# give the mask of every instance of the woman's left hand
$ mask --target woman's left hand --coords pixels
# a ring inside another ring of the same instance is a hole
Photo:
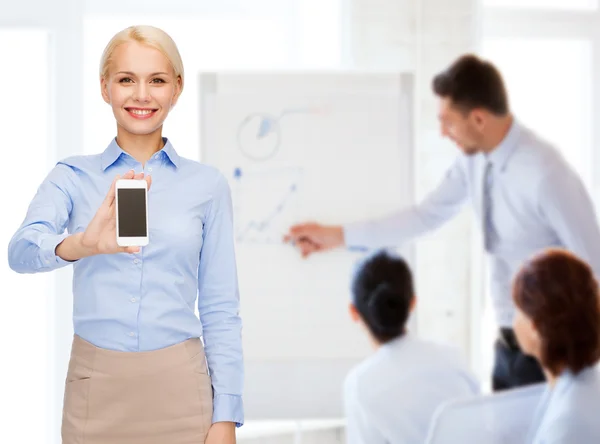
[[[210,428],[206,439],[204,444],[236,444],[235,427],[235,423],[231,422],[218,422],[213,424]]]

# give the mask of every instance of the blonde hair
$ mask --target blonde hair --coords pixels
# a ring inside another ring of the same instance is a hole
[[[138,26],[131,26],[117,33],[109,42],[103,52],[100,63],[100,77],[106,79],[108,75],[109,66],[115,49],[122,44],[133,41],[149,46],[161,52],[169,61],[173,68],[176,77],[181,78],[181,89],[183,89],[184,77],[184,69],[182,60],[180,54],[176,45],[172,38],[164,31],[156,27],[144,25]]]

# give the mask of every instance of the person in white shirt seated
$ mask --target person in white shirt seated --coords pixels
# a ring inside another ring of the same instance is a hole
[[[535,413],[526,442],[537,444],[587,444],[600,443],[600,371],[597,366],[600,361],[600,300],[598,284],[589,265],[565,250],[552,249],[538,255],[522,266],[514,281],[513,296],[517,309],[514,321],[514,328],[517,339],[524,352],[536,358],[546,375],[547,387]]]
[[[408,333],[406,326],[409,316],[415,305],[412,275],[409,267],[403,259],[384,252],[379,252],[366,260],[357,271],[352,284],[352,301],[350,311],[352,318],[364,326],[373,343],[375,353],[357,366],[347,375],[344,387],[344,401],[347,420],[347,442],[353,444],[422,444],[426,438],[430,422],[437,407],[446,401],[479,393],[479,385],[457,352],[449,347],[422,340]]]

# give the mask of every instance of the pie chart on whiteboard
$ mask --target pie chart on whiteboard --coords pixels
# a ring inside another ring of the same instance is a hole
[[[237,138],[238,147],[245,157],[255,161],[265,161],[274,157],[278,151],[281,141],[280,129],[278,119],[267,114],[258,113],[248,115],[239,123]]]

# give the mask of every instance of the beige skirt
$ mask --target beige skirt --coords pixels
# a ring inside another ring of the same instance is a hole
[[[99,348],[75,335],[73,343],[65,390],[62,427],[62,444],[204,444],[212,419],[212,394],[211,381],[208,375],[204,351],[201,341],[196,338],[159,350],[147,352],[119,352]]]

